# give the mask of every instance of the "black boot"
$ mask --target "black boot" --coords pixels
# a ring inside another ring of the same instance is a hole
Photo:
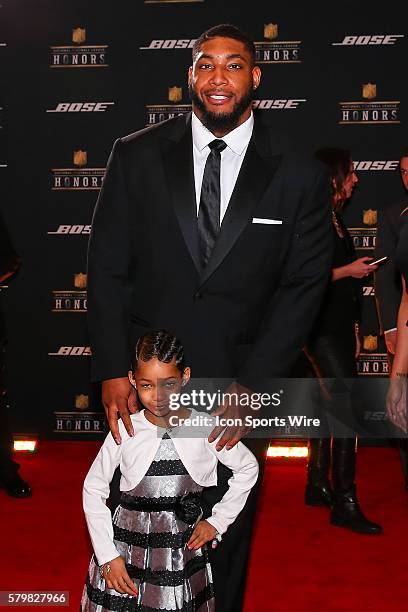
[[[307,483],[305,491],[305,504],[312,506],[324,506],[331,507],[333,495],[329,479],[330,457],[330,438],[325,438],[319,439],[313,438],[309,440],[309,456],[307,470]]]
[[[30,485],[25,481],[16,473],[15,476],[5,479],[0,480],[0,488],[3,488],[9,496],[17,498],[24,498],[31,497],[32,493]]]
[[[379,525],[368,520],[361,511],[357,498],[355,484],[356,444],[356,439],[344,438],[346,439],[333,439],[332,450],[332,479],[334,491],[334,501],[331,513],[330,520],[331,524],[339,527],[343,527],[362,534],[378,534],[382,533],[382,527]]]

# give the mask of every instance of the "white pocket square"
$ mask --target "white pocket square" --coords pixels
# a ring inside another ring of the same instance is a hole
[[[280,225],[282,224],[282,220],[273,219],[263,218],[253,218],[252,221],[252,223],[261,224],[276,225]]]

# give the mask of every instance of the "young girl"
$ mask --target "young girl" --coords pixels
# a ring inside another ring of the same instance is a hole
[[[200,414],[183,407],[176,410],[170,408],[170,395],[179,393],[190,377],[190,369],[184,365],[183,347],[175,337],[164,331],[151,331],[138,340],[129,380],[136,389],[144,409],[131,416],[135,434],[131,438],[120,421],[121,444],[117,445],[109,433],[85,479],[83,494],[84,511],[94,551],[81,603],[82,612],[101,612],[107,610],[145,611],[176,610],[214,612],[215,606],[211,570],[205,545],[209,542],[214,546],[241,511],[258,475],[258,464],[252,453],[241,442],[230,450],[216,451],[215,442],[209,444],[206,435],[199,435],[182,420]],[[218,459],[233,471],[228,490],[220,502],[215,505],[209,518],[201,521],[200,494],[203,487],[216,485]],[[109,484],[118,465],[121,472],[121,500],[112,520],[106,501],[109,495]]]

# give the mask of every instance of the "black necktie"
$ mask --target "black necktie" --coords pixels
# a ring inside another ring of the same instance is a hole
[[[210,153],[207,158],[204,171],[201,192],[198,219],[198,232],[201,262],[203,267],[207,264],[214,246],[220,227],[220,175],[221,153],[227,146],[223,140],[217,139],[209,143]]]

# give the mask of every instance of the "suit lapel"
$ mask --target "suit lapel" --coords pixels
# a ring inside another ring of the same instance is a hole
[[[207,265],[201,274],[200,285],[204,284],[224,260],[247,225],[251,220],[253,210],[261,198],[270,182],[281,160],[281,155],[273,155],[270,150],[268,138],[259,121],[255,121],[253,134],[243,162],[225,215],[212,253]]]
[[[162,152],[163,162],[168,182],[172,202],[184,240],[198,272],[200,271],[200,262],[198,245],[197,215],[194,176],[191,124],[191,115],[189,114],[183,118],[176,124],[174,132],[162,141]]]
[[[262,197],[281,161],[281,155],[272,154],[267,132],[259,121],[255,120],[253,134],[243,162],[211,256],[206,267],[201,271],[198,240],[196,197],[195,192],[191,124],[191,113],[176,122],[172,131],[162,139],[162,157],[172,202],[185,243],[200,277],[200,285],[204,284],[224,260],[251,219],[253,210]]]

